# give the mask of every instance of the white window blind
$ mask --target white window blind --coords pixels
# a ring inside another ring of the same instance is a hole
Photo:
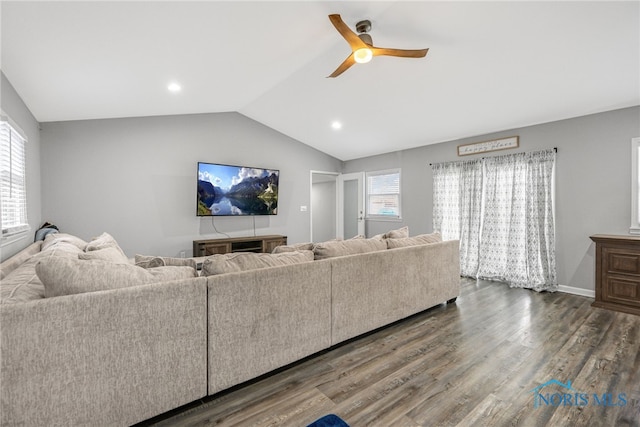
[[[0,202],[2,235],[3,239],[29,229],[27,217],[26,176],[26,141],[7,120],[0,120]]]
[[[366,210],[368,218],[376,219],[380,219],[384,218],[389,219],[401,219],[400,188],[400,169],[372,172],[367,173],[367,208]]]

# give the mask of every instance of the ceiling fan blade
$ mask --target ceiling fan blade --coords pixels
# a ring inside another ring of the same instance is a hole
[[[372,47],[373,56],[378,56],[382,55],[391,56],[401,57],[418,58],[425,57],[429,49],[409,50],[388,48],[384,48]]]
[[[344,22],[339,14],[333,14],[328,16],[330,20],[334,26],[347,42],[348,42],[352,49],[354,51],[358,49],[368,47]]]
[[[328,78],[334,78],[338,76],[348,69],[350,67],[355,64],[354,54],[352,52],[343,62]]]

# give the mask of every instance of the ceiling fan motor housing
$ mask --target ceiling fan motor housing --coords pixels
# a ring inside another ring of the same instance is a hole
[[[361,33],[363,34],[358,34],[358,37],[366,44],[370,46],[374,45],[373,44],[372,39],[370,35],[365,33]]]
[[[371,22],[368,20],[363,20],[356,23],[356,31],[359,33],[368,33],[371,29]]]
[[[356,27],[356,31],[359,33],[358,36],[364,43],[370,46],[373,46],[372,38],[368,33],[371,29],[371,22],[368,20],[365,20],[357,22]]]

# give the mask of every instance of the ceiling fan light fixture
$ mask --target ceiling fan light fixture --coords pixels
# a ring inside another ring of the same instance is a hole
[[[426,56],[428,49],[406,49],[384,48],[374,46],[371,37],[368,33],[371,28],[371,22],[368,20],[359,21],[356,25],[356,31],[361,34],[355,34],[342,19],[339,14],[330,14],[329,18],[334,27],[343,37],[351,48],[351,52],[347,58],[341,63],[328,78],[334,78],[340,75],[356,63],[365,63],[370,61],[374,55],[377,56],[384,55],[389,56],[411,58],[421,58]]]
[[[373,54],[373,53],[371,49],[367,48],[361,48],[355,51],[354,52],[354,58],[355,62],[360,63],[367,63],[372,60]]]

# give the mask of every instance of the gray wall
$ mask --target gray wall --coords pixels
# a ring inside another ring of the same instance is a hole
[[[336,238],[336,195],[337,189],[336,176],[330,181],[314,182],[312,185],[312,203],[311,203],[313,227],[312,240],[315,242],[321,242]]]
[[[29,223],[32,230],[28,232],[19,240],[0,247],[0,260],[6,259],[32,243],[35,231],[42,224],[41,207],[40,151],[40,136],[38,123],[4,74],[0,72],[0,90],[1,110],[24,132],[27,139],[26,154],[27,174],[26,178],[27,190],[27,211]]]
[[[300,212],[300,205],[310,205],[310,170],[340,171],[341,162],[237,113],[217,113],[189,115],[42,123],[42,139],[43,217],[65,231],[87,239],[106,231],[113,235],[127,255],[150,254],[177,256],[184,250],[188,257],[192,252],[192,240],[197,239],[225,237],[214,230],[234,236],[250,236],[256,234],[286,234],[291,243],[308,241],[310,232],[309,212]],[[196,165],[198,161],[280,169],[279,202],[279,215],[259,217],[220,217],[203,219],[196,217]]]
[[[407,224],[411,235],[432,231],[432,208],[433,186],[430,163],[467,159],[475,156],[457,157],[457,145],[515,135],[520,136],[520,148],[485,154],[486,156],[557,147],[558,151],[556,166],[556,200],[557,264],[559,285],[590,290],[594,290],[594,247],[588,236],[600,233],[627,234],[631,223],[631,159],[631,138],[640,136],[640,106],[485,135],[345,162],[343,172],[372,171],[398,167],[402,168],[402,198],[403,220],[399,223],[367,221],[367,235],[371,236]]]

